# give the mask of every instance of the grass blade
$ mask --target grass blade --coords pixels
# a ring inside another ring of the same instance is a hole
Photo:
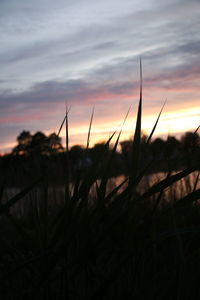
[[[137,115],[136,125],[133,142],[132,155],[132,173],[130,177],[131,181],[134,180],[137,175],[139,167],[140,153],[141,134],[141,127],[142,109],[142,66],[141,57],[140,60],[140,96]]]
[[[161,191],[161,190],[166,188],[170,186],[174,183],[178,181],[191,173],[196,170],[196,167],[190,167],[180,172],[165,179],[154,185],[146,192],[139,198],[139,200],[144,199],[151,196],[156,193]]]
[[[38,179],[35,181],[23,190],[10,199],[4,204],[3,203],[0,207],[0,214],[2,214],[8,211],[8,209],[15,205],[18,202],[34,188],[41,180],[42,179]]]
[[[194,183],[193,191],[195,191],[196,190],[199,179],[200,175],[200,171],[197,175],[196,179]]]
[[[64,124],[66,119],[66,114],[65,116],[58,131],[57,135],[58,137],[60,133]]]
[[[198,131],[200,127],[200,124],[194,132],[195,135]]]
[[[117,193],[120,189],[121,188],[122,188],[124,184],[128,181],[128,178],[126,178],[117,186],[106,196],[106,201],[105,199],[106,203],[110,203],[109,202]]]
[[[66,169],[66,182],[65,197],[65,201],[67,202],[69,201],[70,193],[69,186],[70,188],[70,169],[69,152],[69,133],[68,118],[68,114],[67,103],[66,106],[66,110],[65,121],[66,125],[65,129],[66,133],[66,160],[67,164]]]
[[[98,188],[100,198],[105,199],[107,183],[109,178],[109,172],[112,165],[112,163],[114,156],[116,152],[120,137],[122,132],[123,126],[124,125],[130,111],[130,107],[131,108],[130,106],[123,121],[121,128],[114,146],[107,164],[104,171],[104,174],[103,174],[99,189]]]
[[[194,202],[195,201],[200,200],[200,189],[199,189],[197,190],[196,190],[187,195],[183,198],[176,202],[174,205],[175,208],[185,206],[190,204]]]
[[[148,145],[150,143],[151,139],[156,128],[159,120],[162,112],[166,103],[166,101],[165,101],[158,116],[156,121],[150,134],[148,138],[147,143]]]
[[[88,133],[87,140],[87,144],[86,149],[88,149],[89,148],[90,138],[91,129],[93,120],[94,112],[94,106],[93,108],[90,121]]]
[[[66,119],[66,113],[64,117],[64,118],[58,131],[57,135],[58,137],[62,129]],[[68,109],[67,114],[69,113],[70,109],[69,107],[69,111]]]

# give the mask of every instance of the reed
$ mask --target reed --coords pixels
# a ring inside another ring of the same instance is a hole
[[[108,189],[109,178],[108,174],[113,163],[121,132],[119,132],[109,157],[105,159],[104,153],[97,157],[95,163],[87,167],[83,175],[81,169],[77,170],[73,184],[70,180],[70,168],[68,142],[68,109],[57,135],[66,123],[66,171],[64,200],[52,206],[49,199],[49,183],[47,179],[48,170],[44,169],[42,174],[16,195],[0,206],[0,289],[1,299],[106,299],[198,299],[199,293],[200,258],[199,239],[200,227],[199,223],[200,211],[198,202],[200,198],[200,190],[198,186],[199,175],[197,175],[194,183],[187,195],[177,198],[174,184],[183,179],[199,168],[198,164],[189,167],[175,174],[168,173],[164,179],[147,188],[143,193],[138,193],[138,187],[146,172],[155,162],[153,161],[145,167],[141,166],[141,153],[140,149],[141,139],[142,104],[142,71],[140,62],[140,97],[132,147],[132,159],[130,165],[130,171],[123,181],[111,190]],[[25,199],[30,211],[18,215],[13,213],[13,208]],[[93,109],[90,121],[87,142],[88,150],[94,112]],[[149,143],[155,130],[163,107],[146,142]],[[115,131],[104,145],[105,152],[115,135]],[[43,192],[41,197],[37,197],[37,193],[31,193],[39,186]],[[6,184],[2,183],[0,190],[1,197]],[[166,189],[171,190],[166,200]]]

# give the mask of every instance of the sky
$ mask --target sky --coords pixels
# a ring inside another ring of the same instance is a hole
[[[133,135],[139,95],[139,59],[142,58],[143,83],[143,117],[142,128],[148,134],[152,129],[163,103],[167,100],[166,104],[154,136],[164,136],[170,134],[179,136],[186,131],[194,131],[200,124],[200,0],[122,0],[102,0],[98,2],[93,0],[36,0],[32,1],[22,0],[0,0],[0,153],[9,152],[16,144],[16,137],[24,130],[28,130],[33,134],[37,131],[41,131],[47,134],[57,132],[65,114],[66,102],[69,109],[69,123],[70,145],[77,144],[86,144],[88,128],[92,109],[95,108],[91,137],[91,144],[106,140],[113,131],[120,128],[127,111],[131,107],[129,115],[124,125],[122,138],[129,138]],[[64,136],[63,130],[60,136]]]

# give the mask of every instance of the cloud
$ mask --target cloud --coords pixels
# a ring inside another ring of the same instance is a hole
[[[79,107],[80,112],[75,115],[75,120],[81,123],[88,117],[88,107],[97,102],[99,111],[104,118],[113,117],[115,112],[118,117],[124,112],[131,103],[136,103],[138,98],[139,56],[142,55],[144,79],[144,95],[152,100],[145,105],[150,110],[156,109],[161,98],[178,96],[174,102],[185,106],[190,105],[190,98],[197,103],[199,95],[198,91],[200,72],[199,56],[200,46],[199,30],[200,26],[198,0],[185,0],[155,1],[127,0],[123,2],[116,0],[96,2],[91,0],[68,1],[67,6],[64,0],[59,1],[59,7],[54,0],[37,0],[30,2],[23,0],[13,0],[12,5],[7,1],[1,0],[0,5],[0,37],[1,41],[0,58],[1,69],[0,80],[0,92],[1,128],[11,136],[8,127],[1,126],[12,124],[13,128],[24,128],[29,125],[36,129],[43,124],[46,130],[50,117],[59,119],[66,99],[70,105]],[[52,128],[56,121],[51,121]]]
[[[44,16],[43,26],[45,26],[44,33],[41,28],[40,21],[35,16],[36,5],[25,5],[25,12],[22,13],[23,18],[27,14],[26,19],[30,14],[30,27],[36,23],[38,27],[37,33],[28,32],[26,24],[17,16],[12,20],[24,26],[25,31],[25,35],[17,33],[18,40],[15,40],[15,33],[8,38],[8,34],[1,42],[5,43],[4,52],[1,48],[0,58],[2,70],[8,81],[11,80],[10,72],[16,77],[21,78],[21,85],[31,86],[40,75],[42,81],[64,76],[68,78],[75,77],[79,77],[101,64],[109,64],[111,60],[118,59],[126,54],[128,56],[135,55],[139,56],[145,54],[149,48],[159,49],[165,53],[165,48],[173,48],[185,42],[192,44],[192,42],[187,41],[188,37],[195,39],[198,33],[199,23],[194,5],[188,8],[186,1],[173,1],[169,4],[162,5],[155,7],[151,1],[152,9],[145,9],[143,4],[140,9],[136,9],[126,1],[130,10],[121,16],[114,14],[109,19],[101,18],[100,13],[94,21],[90,19],[80,26],[68,26],[67,18],[64,14],[66,8],[62,1],[63,14],[59,11],[54,12],[58,15],[57,20],[63,20],[55,24],[53,20],[50,19],[56,6],[51,1],[48,10],[48,14]],[[189,21],[182,22],[183,14],[189,16]],[[43,10],[44,1],[38,6],[41,13]],[[87,7],[92,4],[87,1],[85,6],[90,12],[92,8]],[[19,14],[20,12],[19,6],[25,3],[21,1],[16,7]],[[72,3],[68,11],[74,10]],[[76,2],[82,7],[83,1]],[[10,41],[13,37],[13,43]],[[48,24],[51,20],[52,24]],[[19,82],[15,83],[19,86]]]
[[[25,109],[27,112],[33,110],[40,111],[43,106],[44,111],[48,105],[51,109],[62,107],[66,100],[69,105],[86,106],[102,102],[104,103],[114,99],[123,99],[136,97],[137,100],[139,85],[139,80],[135,78],[131,78],[126,68],[127,65],[131,66],[129,59],[112,67],[107,65],[103,69],[97,70],[86,79],[67,80],[60,82],[55,80],[47,81],[35,84],[27,91],[19,92],[10,91],[8,90],[0,94],[0,109],[5,114],[3,118],[1,118],[1,123],[11,120],[5,116],[10,113],[13,115],[22,112],[23,116]],[[200,64],[190,65],[189,67],[187,63],[185,65],[181,65],[174,70],[174,68],[168,70],[164,73],[152,74],[144,77],[143,82],[145,89],[169,91],[168,90],[180,92],[182,90],[187,91],[198,90],[198,85],[200,74]],[[103,80],[99,82],[98,77],[105,73]],[[18,116],[16,121],[21,119]]]

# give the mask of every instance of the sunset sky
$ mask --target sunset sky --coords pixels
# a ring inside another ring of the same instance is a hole
[[[200,125],[200,0],[122,0],[103,0],[99,1],[89,0],[36,0],[32,1],[22,0],[0,0],[0,153],[9,152],[16,143],[16,136],[23,130],[29,130],[32,134],[39,130],[48,134],[58,130],[64,116],[66,101],[70,111],[69,115],[70,135],[70,144],[85,144],[91,112],[95,105],[94,121],[91,137],[93,143],[104,140],[121,125],[128,109],[131,105],[130,114],[124,126],[124,138],[129,138],[133,133],[139,94],[139,57],[142,56],[143,74],[143,129],[148,133],[151,129],[164,102],[167,98],[167,102],[155,135],[180,134],[186,131],[193,131]]]

